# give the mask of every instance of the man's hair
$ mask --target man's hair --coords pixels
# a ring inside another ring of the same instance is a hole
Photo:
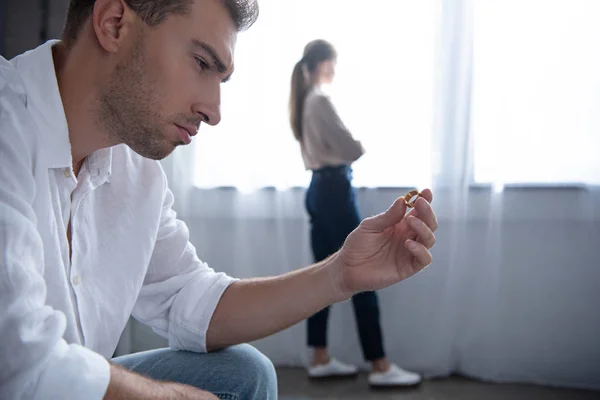
[[[145,23],[152,27],[156,26],[162,22],[168,16],[174,14],[184,15],[188,13],[194,0],[125,0],[126,4],[134,11],[138,14]],[[65,26],[63,32],[63,40],[67,46],[71,46],[76,40],[84,24],[91,15],[95,4],[95,0],[71,0],[68,11]],[[227,9],[238,31],[242,31],[247,29],[255,22],[258,17],[259,10],[257,0],[220,0]]]

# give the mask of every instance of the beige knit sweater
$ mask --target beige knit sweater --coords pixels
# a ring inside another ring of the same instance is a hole
[[[318,88],[313,88],[306,97],[304,107],[301,149],[305,168],[309,170],[315,170],[327,166],[349,165],[364,154],[364,149],[360,141],[355,140],[341,120],[329,97]]]

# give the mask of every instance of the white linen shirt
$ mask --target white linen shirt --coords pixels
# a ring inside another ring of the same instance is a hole
[[[109,382],[109,362],[130,314],[167,339],[171,348],[205,352],[208,325],[222,293],[235,279],[214,271],[198,259],[186,226],[172,210],[173,197],[159,162],[143,158],[124,145],[97,151],[86,159],[77,179],[73,173],[67,123],[56,79],[52,55],[53,40],[10,61],[0,57],[0,362],[0,399],[102,399]],[[72,255],[70,260],[67,233],[69,218],[72,225]]]

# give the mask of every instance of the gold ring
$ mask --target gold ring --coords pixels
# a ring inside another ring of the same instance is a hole
[[[417,190],[412,190],[404,197],[404,201],[407,207],[412,208],[414,207],[414,204],[419,197],[422,197],[420,192]]]

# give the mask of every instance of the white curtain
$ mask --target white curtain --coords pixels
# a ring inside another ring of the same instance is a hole
[[[178,197],[177,210],[190,228],[191,238],[201,258],[217,269],[238,277],[277,275],[311,263],[303,185],[308,182],[287,125],[285,103],[288,75],[305,42],[314,36],[285,36],[297,27],[317,30],[320,14],[308,24],[306,11],[316,7],[335,23],[322,33],[336,35],[336,45],[340,50],[340,81],[344,81],[343,63],[364,64],[364,82],[350,83],[357,72],[348,73],[346,84],[353,92],[342,95],[342,106],[361,135],[372,140],[366,149],[375,156],[356,165],[359,205],[364,217],[382,211],[409,186],[433,185],[440,226],[433,264],[419,275],[379,293],[385,348],[392,361],[430,376],[445,376],[456,372],[482,379],[600,389],[600,220],[599,161],[600,104],[596,42],[600,13],[594,1],[491,1],[449,0],[425,2],[381,1],[373,3],[375,14],[353,15],[348,1],[319,1],[262,2],[263,27],[240,35],[236,76],[224,97],[224,126],[205,132],[195,152],[177,152],[163,164]],[[350,302],[336,305],[330,317],[330,351],[336,356],[364,367]],[[306,365],[305,322],[254,344],[278,365]],[[431,21],[430,56],[419,56],[415,43],[424,43],[429,31],[425,27],[411,35],[371,35],[368,23],[377,14],[389,19]],[[418,86],[390,84],[398,93],[377,106],[380,114],[370,112],[370,97],[359,90],[372,90],[372,95],[385,96],[386,90],[365,89],[371,78],[380,85],[383,74],[393,82],[419,81],[425,93],[417,96],[414,108],[408,98],[418,91]],[[122,353],[166,345],[136,323],[124,334]],[[536,67],[543,81],[534,80],[531,63],[545,56],[550,64]],[[515,40],[530,40],[526,55]],[[352,27],[346,43],[343,27]],[[555,149],[571,149],[567,158]],[[553,60],[572,60],[557,66]],[[418,63],[429,76],[420,75]],[[270,102],[273,95],[284,103]],[[563,132],[557,143],[555,133]]]
[[[600,58],[594,50],[600,30],[596,22],[600,14],[599,3],[592,1],[474,1],[448,0],[442,18],[443,49],[453,49],[445,61],[436,110],[442,115],[434,132],[441,169],[436,183],[444,204],[451,206],[447,256],[437,253],[448,269],[445,303],[454,333],[450,347],[455,370],[474,377],[492,380],[593,388],[600,389],[600,346],[596,338],[600,332],[600,314],[594,311],[600,296],[600,253],[595,245],[599,238],[599,190],[593,185],[600,183],[600,113],[600,75],[596,72],[600,66]],[[491,184],[485,191],[477,188],[480,183]]]

